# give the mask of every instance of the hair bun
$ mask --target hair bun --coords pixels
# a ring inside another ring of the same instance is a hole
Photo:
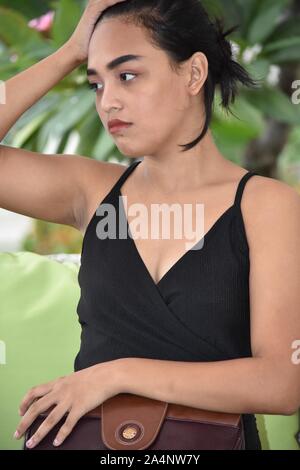
[[[216,18],[213,26],[214,26],[216,33],[216,39],[220,46],[222,51],[226,58],[231,58],[232,56],[232,50],[230,42],[225,38],[240,26],[239,25],[235,25],[224,32],[224,22],[223,18]]]

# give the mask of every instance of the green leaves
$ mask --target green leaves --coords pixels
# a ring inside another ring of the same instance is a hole
[[[53,27],[53,46],[57,48],[61,47],[70,37],[74,31],[80,19],[82,13],[82,9],[79,3],[72,0],[57,0],[51,3],[55,11],[55,15]]]
[[[300,107],[292,104],[291,97],[290,99],[277,88],[266,86],[261,89],[254,92],[256,93],[250,93],[244,90],[244,94],[249,102],[257,109],[261,111],[265,116],[292,125],[300,125]],[[293,91],[291,90],[291,95]]]
[[[51,0],[28,0],[24,1],[16,0],[0,0],[0,6],[6,7],[16,11],[20,13],[28,18],[28,20],[42,15],[46,13],[50,10],[50,6]]]
[[[265,0],[258,3],[258,7],[254,18],[249,27],[247,38],[250,44],[263,43],[274,30],[282,12],[284,8],[288,2],[287,0]]]
[[[5,45],[9,47],[13,47],[16,51],[23,52],[29,51],[33,47],[39,47],[43,45],[44,41],[39,33],[33,29],[28,27],[26,19],[19,13],[13,10],[7,9],[9,8],[0,7],[0,39]]]
[[[68,133],[75,127],[89,114],[96,111],[93,109],[94,95],[87,90],[79,89],[72,92],[63,93],[59,104],[56,108],[56,112],[47,121],[42,128],[37,141],[38,148],[44,149],[51,145],[49,152],[54,153],[59,152],[60,146],[64,137]]]

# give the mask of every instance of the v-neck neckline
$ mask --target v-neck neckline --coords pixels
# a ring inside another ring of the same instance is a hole
[[[176,269],[178,265],[182,263],[190,252],[198,252],[204,249],[210,238],[218,226],[228,213],[230,213],[235,207],[234,203],[224,211],[202,238],[195,243],[191,248],[187,250],[182,254],[163,275],[158,282],[154,280],[141,255],[137,248],[137,247],[132,236],[128,237],[138,258],[142,264],[144,270],[152,282],[156,286],[154,287],[159,287],[162,282],[170,275],[172,271]],[[121,205],[126,221],[127,233],[131,233],[122,198],[121,196]],[[197,245],[201,243],[204,238],[203,247],[199,250],[195,249]],[[121,191],[119,191],[119,195],[122,196]]]
[[[172,265],[163,275],[158,282],[154,280],[139,251],[135,243],[131,233],[123,201],[123,195],[121,191],[121,187],[125,181],[123,180],[117,189],[118,199],[122,201],[119,205],[123,212],[123,216],[125,217],[126,229],[126,235],[131,234],[128,237],[135,254],[137,258],[142,266],[143,270],[150,280],[157,289],[171,274],[187,257],[190,252],[195,252],[202,251],[219,225],[226,216],[236,208],[236,204],[235,202],[230,206],[221,214],[210,228],[204,235],[201,239],[196,242],[191,248],[185,251]],[[141,161],[139,161],[132,165],[133,167],[130,172],[127,176],[128,177]],[[197,245],[201,243],[203,240],[203,247],[199,250],[195,249]],[[247,174],[249,174],[245,173],[242,178]]]

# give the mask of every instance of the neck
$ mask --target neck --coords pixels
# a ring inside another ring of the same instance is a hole
[[[142,187],[154,187],[162,194],[170,194],[174,192],[191,190],[201,187],[216,179],[221,173],[227,161],[219,151],[214,142],[210,130],[198,145],[192,149],[186,152],[179,152],[176,154],[173,152],[148,156],[144,156],[143,161],[139,166],[140,176]]]

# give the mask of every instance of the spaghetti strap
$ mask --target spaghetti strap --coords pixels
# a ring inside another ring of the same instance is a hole
[[[142,160],[138,160],[129,165],[117,181],[112,189],[113,190],[119,190],[119,189],[130,174]]]
[[[240,206],[242,196],[244,188],[249,178],[255,175],[259,175],[256,172],[252,171],[248,171],[248,172],[244,174],[239,183],[236,193],[234,204],[234,206]]]

